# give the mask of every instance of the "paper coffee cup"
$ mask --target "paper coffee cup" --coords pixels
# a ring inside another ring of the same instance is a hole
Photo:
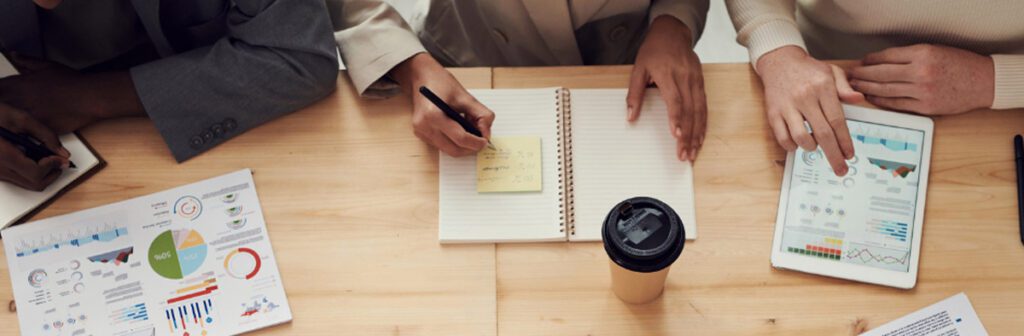
[[[685,243],[685,232],[682,221],[672,208],[659,200],[648,197],[633,197],[614,206],[606,218],[602,230],[602,237],[605,249],[610,259],[613,292],[624,302],[638,304],[651,302],[662,294],[670,267],[680,255]]]

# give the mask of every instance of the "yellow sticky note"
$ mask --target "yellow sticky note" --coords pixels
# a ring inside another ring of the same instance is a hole
[[[490,139],[496,149],[487,148],[477,153],[477,191],[481,193],[504,192],[525,192],[542,190],[541,149],[541,138],[536,136],[517,136],[513,137],[497,137]]]

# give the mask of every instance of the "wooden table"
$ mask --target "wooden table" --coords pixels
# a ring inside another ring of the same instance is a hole
[[[1024,111],[983,111],[937,120],[918,287],[906,291],[772,269],[768,261],[785,153],[776,146],[765,122],[759,81],[746,64],[704,65],[709,107],[709,132],[696,167],[697,213],[701,237],[690,243],[672,271],[665,296],[649,305],[631,306],[619,302],[610,291],[606,256],[598,243],[489,244],[440,246],[437,242],[437,153],[412,136],[407,96],[384,101],[360,100],[342,73],[337,93],[324,101],[249,132],[191,161],[176,165],[152,125],[144,119],[117,120],[90,127],[82,133],[110,163],[106,169],[53,204],[36,218],[54,216],[158,191],[251,166],[294,315],[295,322],[256,333],[316,335],[355,334],[531,335],[648,334],[853,335],[965,290],[991,335],[1010,335],[1024,330],[1024,252],[1018,236],[1011,134],[1024,132]],[[567,68],[455,69],[456,76],[469,88],[563,87],[626,87],[629,67],[571,67]],[[17,334],[17,315],[0,311],[0,335]],[[9,277],[0,274],[0,301],[12,300]],[[0,257],[0,273],[7,273],[6,260]]]

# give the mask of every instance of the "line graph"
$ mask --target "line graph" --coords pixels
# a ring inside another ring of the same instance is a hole
[[[905,252],[903,256],[899,258],[886,255],[875,255],[868,249],[851,249],[847,255],[847,259],[858,259],[862,262],[874,261],[889,264],[906,264],[909,256],[909,252]]]
[[[866,246],[861,244],[852,244],[844,256],[845,261],[853,263],[868,264],[889,269],[906,271],[910,260],[910,253],[909,251],[870,246]]]

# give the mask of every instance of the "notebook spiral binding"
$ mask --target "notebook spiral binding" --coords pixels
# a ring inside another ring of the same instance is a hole
[[[557,161],[561,163],[557,172],[558,179],[559,217],[560,232],[564,233],[566,228],[566,222],[565,183],[564,173],[565,167],[563,157],[563,150],[564,138],[562,130],[563,120],[563,109],[562,105],[563,99],[562,89],[555,89],[556,101],[555,103],[556,107],[556,138],[558,142],[556,151]]]
[[[565,196],[561,199],[563,206],[563,226],[568,224],[569,236],[575,236],[574,186],[573,158],[572,116],[571,109],[571,97],[569,89],[561,88],[559,93],[560,99],[558,110],[560,121],[559,130],[561,143],[559,147],[559,161],[562,162],[562,167],[560,167],[559,176],[561,187],[560,196]]]

